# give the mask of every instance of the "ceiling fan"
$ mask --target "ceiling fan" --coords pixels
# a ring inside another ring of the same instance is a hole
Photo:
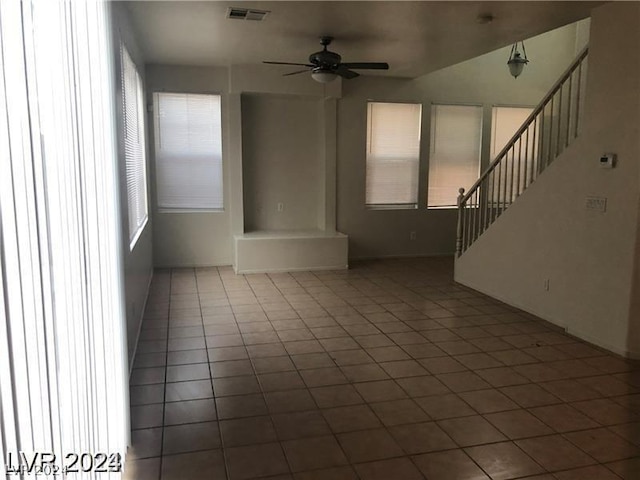
[[[326,48],[331,44],[333,37],[329,36],[322,36],[319,40],[324,49],[309,56],[309,63],[301,63],[279,62],[265,61],[262,63],[271,64],[282,65],[305,66],[305,69],[285,74],[282,76],[287,76],[305,73],[310,71],[313,79],[321,83],[327,83],[333,81],[339,76],[346,79],[351,79],[359,76],[359,74],[351,69],[367,69],[388,70],[390,66],[386,63],[378,62],[353,62],[341,63],[341,55],[330,51]]]

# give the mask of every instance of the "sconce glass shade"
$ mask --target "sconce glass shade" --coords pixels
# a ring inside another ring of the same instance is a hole
[[[319,70],[321,71],[313,71],[311,75],[314,80],[320,83],[328,83],[333,81],[337,78],[337,74],[334,73],[329,71],[325,71]]]
[[[511,53],[509,59],[507,63],[511,75],[516,78],[521,74],[525,66],[529,61],[526,56],[526,51],[524,47],[524,43],[520,41],[524,55],[524,59],[518,50],[518,41],[512,46]]]
[[[521,74],[524,68],[528,61],[522,58],[519,53],[516,53],[514,57],[507,62],[511,74],[515,79]]]

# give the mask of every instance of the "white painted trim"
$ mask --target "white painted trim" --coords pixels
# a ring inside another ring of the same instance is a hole
[[[556,321],[545,317],[541,312],[537,312],[530,308],[513,301],[509,300],[498,294],[495,294],[480,286],[476,285],[471,282],[461,281],[457,276],[454,270],[454,281],[462,285],[470,288],[488,296],[501,302],[535,316],[543,320],[561,328],[567,333],[567,326]]]
[[[272,269],[252,269],[240,271],[236,271],[236,274],[245,274],[268,273],[273,273],[296,272],[317,271],[340,270],[348,270],[350,265],[346,265],[323,266],[311,267],[296,267],[292,268]]]
[[[183,268],[201,268],[220,267],[224,267],[233,266],[233,264],[227,260],[225,260],[220,263],[217,262],[213,263],[196,263],[174,264],[154,264],[154,269],[160,269]]]
[[[455,254],[452,250],[451,252],[439,253],[417,254],[397,254],[387,255],[365,256],[350,256],[349,260],[357,261],[364,260],[391,259],[423,258],[435,257],[439,258],[446,257],[454,257]]]
[[[151,284],[153,279],[154,272],[153,267],[150,273],[145,295],[143,307],[141,310],[136,338],[131,358],[131,362],[129,366],[129,378],[131,375],[137,352],[137,348],[139,344],[142,327],[144,321],[144,317],[149,297]],[[129,361],[128,357],[126,361]]]
[[[285,230],[262,230],[233,235],[235,240],[279,240],[302,239],[317,239],[340,238],[348,238],[348,235],[342,233],[337,231],[327,231],[316,229],[310,230],[293,230],[289,231]]]
[[[640,359],[640,351],[633,351],[622,349],[590,335],[578,329],[568,327],[545,315],[532,309],[506,299],[500,295],[493,294],[486,289],[476,285],[471,282],[461,281],[454,271],[454,281],[462,285],[466,286],[511,306],[533,315],[545,321],[562,328],[564,332],[580,340],[584,341],[613,353],[629,359]]]
[[[640,351],[632,351],[624,349],[619,348],[606,342],[603,342],[599,339],[588,334],[584,333],[578,329],[568,328],[566,332],[573,336],[574,336],[592,344],[605,349],[620,356],[631,359],[640,359]]]

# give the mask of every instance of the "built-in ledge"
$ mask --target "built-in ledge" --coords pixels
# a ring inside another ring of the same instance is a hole
[[[348,268],[348,236],[339,232],[330,232],[319,230],[297,230],[293,231],[256,231],[235,235],[235,259],[234,266],[236,273],[256,273],[313,270],[332,270]]]

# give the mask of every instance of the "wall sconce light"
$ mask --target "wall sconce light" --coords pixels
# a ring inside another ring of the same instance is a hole
[[[516,78],[521,74],[525,65],[530,62],[527,58],[525,47],[523,41],[517,42],[512,46],[510,55],[507,63],[510,72],[513,77]],[[524,57],[523,58],[518,49],[518,43],[520,43]]]

